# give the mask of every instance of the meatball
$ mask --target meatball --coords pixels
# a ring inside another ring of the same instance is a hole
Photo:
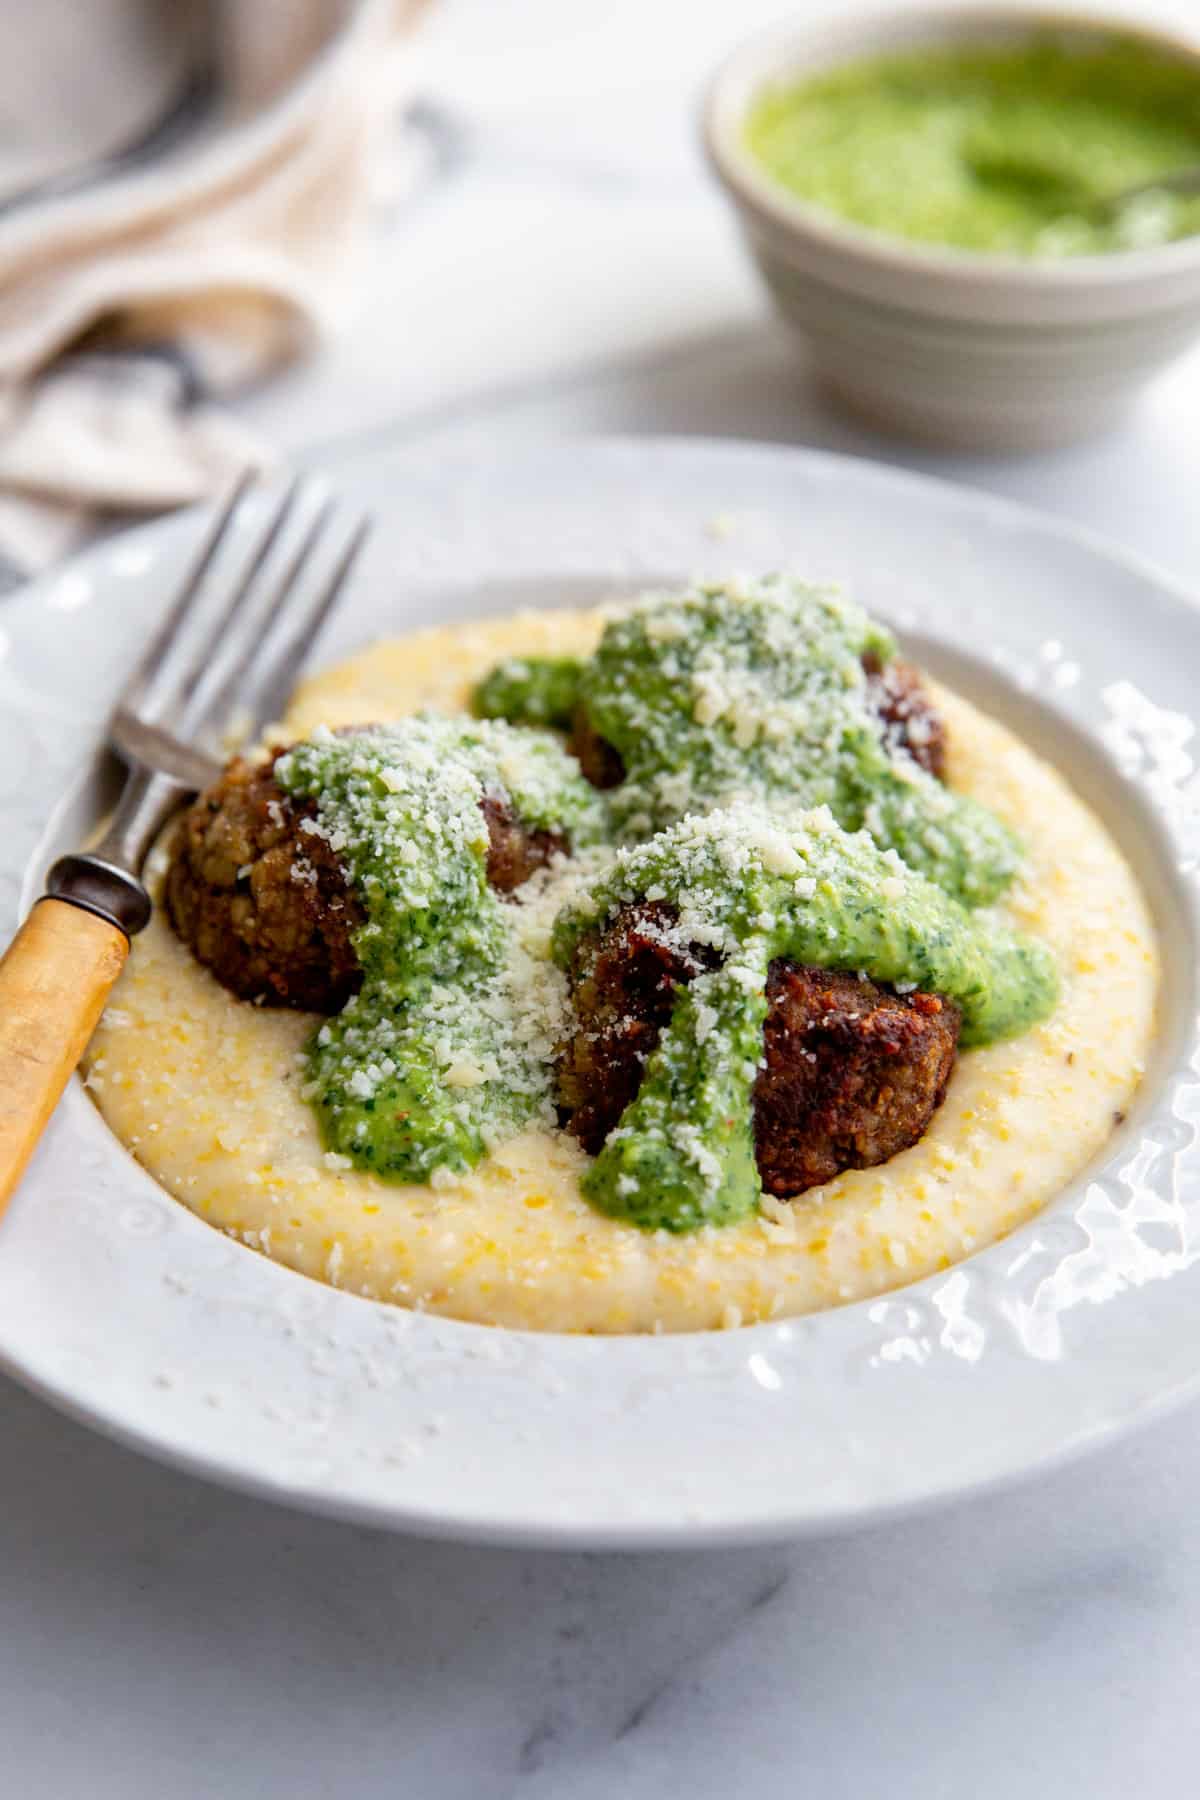
[[[920,673],[911,663],[897,659],[883,666],[872,653],[862,659],[866,673],[868,702],[882,725],[885,744],[890,752],[903,751],[940,782],[945,780],[946,734],[944,722],[922,684]]]
[[[506,895],[528,880],[532,874],[569,849],[569,841],[565,834],[557,831],[528,829],[514,813],[505,799],[489,794],[480,803],[488,830],[487,878],[492,888]]]
[[[243,1000],[333,1014],[360,988],[362,977],[352,939],[367,917],[326,837],[314,828],[317,802],[288,795],[274,779],[273,764],[234,759],[217,782],[186,809],[174,836],[165,887],[167,914],[179,937],[226,988]],[[504,799],[490,794],[480,801],[489,832],[487,879],[498,892],[509,893],[569,844],[563,833],[525,830]]]
[[[292,799],[274,780],[273,763],[257,764],[236,758],[212,787],[195,800],[182,817],[174,839],[165,890],[167,913],[178,935],[226,988],[242,999],[329,1013],[339,1010],[361,984],[361,971],[350,939],[366,917],[325,837],[311,828],[317,812],[315,801]]]
[[[856,975],[778,960],[769,969],[763,1060],[753,1096],[756,1155],[763,1188],[780,1199],[793,1197],[847,1169],[880,1164],[920,1139],[944,1095],[955,1062],[960,1016],[952,1002],[924,992],[901,995]],[[644,1066],[671,1014],[677,988],[717,961],[712,950],[679,944],[673,908],[660,902],[625,907],[607,926],[580,943],[571,974],[579,1030],[561,1054],[558,1097],[572,1134],[594,1155],[638,1090]]]
[[[679,946],[669,934],[677,915],[671,906],[653,902],[629,906],[609,928],[581,942],[572,971],[573,1000],[581,1028],[563,1050],[558,1069],[559,1106],[570,1115],[569,1129],[587,1151],[595,1154],[637,1091],[645,1062],[670,1018],[677,986],[716,964],[713,952]]]
[[[943,1098],[955,1063],[960,1020],[959,1008],[944,998],[919,991],[903,995],[852,974],[780,961],[772,964],[767,988],[769,1009],[764,1028],[765,1060],[754,1089],[755,1150],[764,1191],[785,1199],[828,1181],[844,1169],[873,1167],[919,1141]]]
[[[626,774],[624,762],[619,751],[595,730],[585,705],[581,704],[575,710],[567,748],[578,760],[584,777],[598,790],[608,790],[620,785]]]

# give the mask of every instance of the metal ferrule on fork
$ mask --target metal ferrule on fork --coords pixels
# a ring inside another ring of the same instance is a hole
[[[154,839],[190,788],[172,776],[137,768],[128,778],[117,809],[103,838],[92,851],[63,855],[52,865],[46,880],[46,894],[90,912],[114,925],[130,938],[148,924],[152,910],[150,896],[137,874]]]
[[[150,898],[142,883],[127,871],[92,854],[74,854],[59,858],[49,871],[46,884],[46,897],[61,899],[81,908],[110,923],[130,937],[142,930],[149,921],[152,910]]]

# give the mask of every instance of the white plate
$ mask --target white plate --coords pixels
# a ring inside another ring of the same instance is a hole
[[[1163,933],[1168,979],[1160,1042],[1140,1100],[1104,1158],[1030,1226],[951,1271],[881,1300],[772,1326],[669,1338],[583,1339],[496,1331],[393,1310],[313,1284],[218,1235],[158,1189],[117,1144],[78,1085],[69,1092],[0,1231],[0,1365],[59,1406],[141,1449],[222,1481],[313,1509],[418,1532],[533,1544],[637,1546],[744,1540],[841,1528],[1021,1475],[1102,1440],[1200,1385],[1200,1186],[1195,863],[1200,847],[1190,749],[1200,616],[1157,575],[1054,523],[993,500],[847,459],[729,444],[560,444],[493,463],[392,461],[359,486],[380,511],[379,535],[323,651],[329,657],[380,633],[527,604],[581,600],[691,573],[780,566],[843,581],[900,628],[917,655],[1052,756],[1103,814],[1140,871]],[[97,778],[79,778],[114,690],[198,526],[193,517],[148,528],[102,547],[0,611],[0,913],[7,929],[49,857],[96,815]],[[44,822],[74,775],[47,838]]]

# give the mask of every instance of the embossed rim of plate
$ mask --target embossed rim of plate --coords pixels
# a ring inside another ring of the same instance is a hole
[[[1102,1441],[1200,1387],[1200,1184],[1195,872],[1200,846],[1193,782],[1190,674],[1200,659],[1200,612],[1162,576],[1079,532],[987,496],[826,454],[700,442],[641,440],[508,452],[502,461],[381,454],[357,469],[354,492],[377,508],[382,528],[324,652],[328,659],[379,633],[521,603],[577,602],[687,574],[790,564],[822,579],[841,575],[971,697],[984,699],[1061,761],[1138,857],[1166,935],[1168,1024],[1141,1099],[1104,1157],[1029,1226],[949,1271],[879,1300],[740,1332],[596,1340],[506,1332],[398,1311],[318,1286],[225,1239],[162,1193],[112,1137],[78,1085],[67,1096],[0,1231],[0,1366],[67,1412],[158,1458],[277,1500],[395,1529],[516,1544],[635,1547],[744,1541],[847,1528],[1023,1476]],[[0,610],[0,928],[11,926],[49,847],[77,829],[89,760],[111,695],[199,522],[193,516],[147,527],[98,548]]]

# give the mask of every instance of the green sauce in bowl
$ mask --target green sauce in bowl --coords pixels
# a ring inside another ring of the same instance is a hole
[[[755,160],[783,190],[858,226],[919,242],[986,254],[1049,259],[1142,249],[1200,232],[1200,199],[1152,191],[1110,208],[1109,197],[1200,162],[1200,68],[1132,39],[1114,37],[1084,48],[1044,35],[1016,45],[927,48],[861,60],[793,83],[769,86],[758,95],[745,122],[745,144]]]

